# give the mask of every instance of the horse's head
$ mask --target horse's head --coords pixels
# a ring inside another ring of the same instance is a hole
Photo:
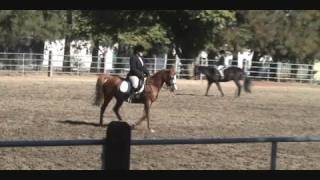
[[[170,68],[172,69],[165,70],[164,82],[165,82],[168,87],[169,87],[171,92],[173,92],[178,89],[176,83],[176,72],[174,68]]]

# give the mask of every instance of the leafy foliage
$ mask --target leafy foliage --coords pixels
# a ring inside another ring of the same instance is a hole
[[[28,43],[28,38],[38,41],[53,40],[61,38],[92,40],[94,45],[110,46],[117,43],[127,51],[137,44],[142,44],[147,50],[149,55],[157,55],[168,53],[171,48],[175,48],[181,58],[195,58],[201,50],[216,52],[227,45],[228,50],[236,52],[245,47],[254,50],[256,54],[271,54],[276,61],[288,61],[302,63],[311,63],[320,56],[319,48],[320,44],[320,11],[316,10],[205,10],[88,10],[72,10],[72,23],[68,23],[66,11],[58,10],[0,10],[0,46],[3,51],[13,50],[19,44]],[[98,53],[96,48],[92,53]]]
[[[5,45],[9,49],[14,47],[18,44],[25,38],[37,40],[41,41],[46,40],[53,40],[57,38],[61,38],[63,34],[63,23],[61,23],[61,19],[63,19],[63,14],[59,11],[50,11],[28,10],[2,10],[0,13],[0,32],[1,34],[0,39],[0,43],[3,47]]]

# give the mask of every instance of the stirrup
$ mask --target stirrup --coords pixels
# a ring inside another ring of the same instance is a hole
[[[128,97],[127,102],[130,103],[131,103],[134,96],[134,94],[132,94]]]
[[[133,98],[139,93],[136,91],[132,91],[134,92],[131,92],[130,96],[128,98],[128,102],[131,103]]]

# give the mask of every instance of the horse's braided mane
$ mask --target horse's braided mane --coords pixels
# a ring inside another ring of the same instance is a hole
[[[166,69],[163,69],[159,71],[154,74],[149,78],[147,78],[147,80],[146,84],[148,85],[153,83],[155,77],[157,76],[162,72],[166,71]]]

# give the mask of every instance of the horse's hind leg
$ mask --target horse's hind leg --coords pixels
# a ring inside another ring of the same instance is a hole
[[[240,80],[234,80],[235,83],[238,89],[236,96],[237,95],[239,97],[241,93],[241,85],[239,81]]]
[[[212,84],[212,82],[210,81],[208,81],[207,89],[205,95],[206,96],[208,96],[208,92]]]
[[[117,99],[117,101],[113,109],[113,110],[115,113],[117,117],[121,122],[122,118],[119,113],[119,110],[123,103],[123,100]]]
[[[221,94],[222,98],[224,95],[224,94],[221,87],[219,82],[215,82],[218,89]]]
[[[106,97],[104,100],[104,102],[102,106],[101,105],[100,114],[100,126],[104,125],[103,124],[103,115],[105,111],[105,110],[112,98],[113,97]]]

